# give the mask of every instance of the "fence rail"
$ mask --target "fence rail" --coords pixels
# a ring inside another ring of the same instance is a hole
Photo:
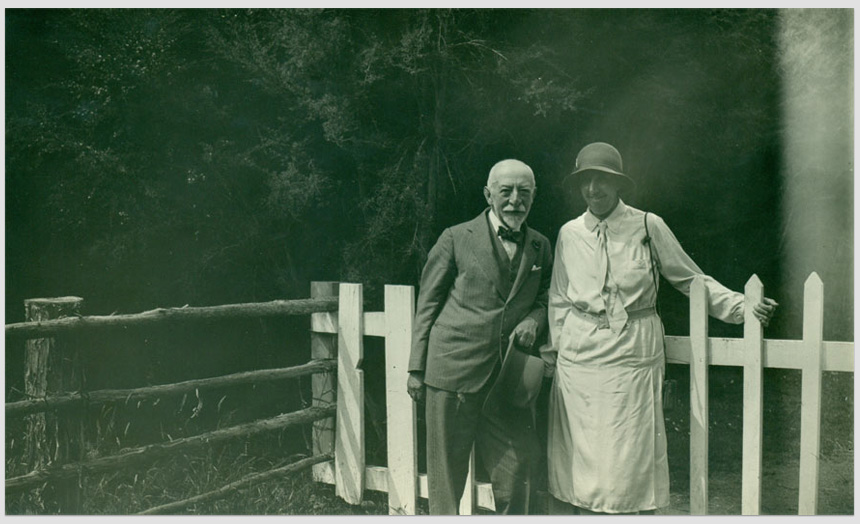
[[[764,368],[800,370],[804,368],[803,360],[805,356],[802,340],[764,339],[762,363]],[[715,337],[708,337],[709,344],[708,365],[713,366],[743,366],[743,349],[742,339]],[[822,371],[845,372],[854,372],[854,342],[824,341],[822,345]],[[675,336],[665,336],[665,342],[667,358],[670,364],[691,364],[691,337]]]
[[[338,297],[319,297],[311,299],[281,300],[259,303],[234,304],[204,307],[159,308],[145,312],[133,314],[98,316],[78,316],[42,321],[35,321],[7,324],[5,328],[7,340],[47,337],[95,329],[141,327],[146,327],[173,321],[187,322],[192,321],[214,321],[232,319],[273,317],[289,315],[304,315],[320,312],[337,310]]]
[[[197,389],[216,388],[297,378],[314,374],[329,372],[336,369],[336,360],[314,360],[302,365],[286,368],[269,369],[237,373],[223,376],[131,389],[111,389],[88,392],[78,392],[67,395],[52,396],[36,399],[5,403],[6,416],[18,416],[51,410],[63,409],[84,404],[92,405],[114,402],[126,402],[144,400],[189,392]]]

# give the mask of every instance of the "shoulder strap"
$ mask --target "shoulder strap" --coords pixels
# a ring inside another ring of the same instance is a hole
[[[654,280],[655,292],[658,288],[658,270],[659,259],[655,260],[654,249],[651,243],[651,239],[648,227],[647,218],[648,214],[647,210],[643,215],[643,219],[645,231],[645,236],[642,242],[648,246],[649,256],[652,268],[652,275]]]
[[[647,245],[652,268],[652,273],[655,289],[655,308],[657,311],[658,317],[662,318],[660,311],[660,304],[658,298],[659,292],[658,281],[659,281],[657,264],[655,264],[654,248],[653,248],[647,222],[648,211],[644,213],[643,219],[645,230],[645,236],[642,243]],[[663,391],[662,391],[664,404],[669,404],[672,402],[667,397],[667,384],[672,384],[668,378],[668,361],[664,354],[664,376]],[[663,330],[662,320],[660,323],[661,331]],[[656,262],[659,263],[659,258]]]
[[[646,232],[644,240],[645,243],[650,243],[651,238],[649,233],[647,221],[648,212],[646,211],[643,216],[644,227]]]

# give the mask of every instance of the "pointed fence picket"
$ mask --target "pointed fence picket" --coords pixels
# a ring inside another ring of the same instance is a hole
[[[696,277],[691,285],[690,298],[691,309],[690,328],[691,353],[690,362],[690,504],[690,515],[707,515],[708,487],[708,460],[709,441],[708,426],[709,422],[708,391],[709,346],[708,333],[708,291],[702,278]]]
[[[763,286],[757,276],[753,276],[745,285],[744,353],[743,420],[742,515],[760,515],[761,497],[762,446],[763,412],[762,406],[763,392],[763,327],[753,314],[753,306],[759,303],[763,296]]]
[[[804,366],[802,370],[800,464],[799,515],[815,515],[817,508],[818,495],[822,378],[823,322],[824,299],[823,292],[823,284],[817,274],[813,273],[806,281],[804,289],[804,299],[805,303],[803,324]]]
[[[417,471],[416,407],[406,392],[414,297],[413,287],[405,286],[385,286],[385,312],[363,312],[360,306],[361,286],[341,284],[341,305],[338,313],[316,313],[311,317],[314,335],[337,334],[348,354],[339,353],[339,387],[348,387],[353,400],[341,402],[342,391],[338,391],[338,442],[335,461],[317,466],[315,479],[331,484],[350,483],[336,488],[345,500],[360,501],[363,489],[388,492],[390,514],[415,514],[417,498],[429,498],[426,474]],[[745,316],[744,339],[708,337],[707,290],[699,277],[690,286],[690,337],[665,336],[667,360],[672,364],[690,364],[691,438],[690,512],[694,515],[708,514],[708,370],[710,366],[739,366],[744,368],[744,409],[742,485],[742,514],[759,514],[761,510],[762,450],[762,375],[764,367],[803,370],[800,493],[799,514],[815,514],[817,505],[821,404],[821,376],[824,371],[854,372],[854,342],[823,341],[823,287],[817,274],[813,273],[806,284],[804,300],[804,340],[771,340],[763,338],[761,325],[752,315],[752,307],[764,294],[763,285],[755,274],[745,286]],[[340,378],[340,372],[361,373],[361,343],[355,340],[359,333],[365,336],[385,336],[388,437],[388,467],[365,465],[363,458],[363,411],[357,403],[363,378]],[[460,507],[461,514],[472,514],[478,509],[494,510],[491,485],[474,480],[473,450],[469,476]],[[360,457],[336,457],[345,453],[360,453]],[[339,321],[347,315],[351,316],[345,327]],[[339,332],[349,330],[351,343]],[[361,442],[346,442],[361,437]]]
[[[363,357],[363,293],[361,284],[341,284],[339,293],[338,330],[337,409],[335,440],[335,484],[336,494],[350,504],[361,504],[364,488],[365,449],[364,372],[361,368]]]
[[[416,513],[417,481],[417,419],[413,403],[406,389],[413,320],[415,308],[414,301],[414,288],[410,286],[385,286],[385,308],[386,336],[385,341],[387,416],[389,514],[410,515]]]

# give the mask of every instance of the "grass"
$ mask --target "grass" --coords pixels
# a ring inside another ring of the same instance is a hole
[[[287,446],[274,435],[207,448],[157,461],[144,468],[124,470],[85,478],[83,485],[83,514],[102,515],[128,515],[211,491],[252,474],[262,472],[294,462],[304,456],[300,454],[285,455]],[[238,490],[223,498],[191,506],[178,514],[203,515],[354,515],[387,514],[387,495],[368,492],[365,502],[357,506],[351,506],[335,496],[334,487],[313,482],[310,471],[306,470],[297,474]],[[7,497],[6,514],[53,514],[52,508],[38,504],[38,499],[29,495]]]

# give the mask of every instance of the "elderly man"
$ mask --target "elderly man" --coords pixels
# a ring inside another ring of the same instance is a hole
[[[430,252],[421,277],[409,367],[408,391],[415,401],[426,401],[427,451],[430,514],[456,514],[467,476],[472,444],[492,483],[496,510],[500,514],[527,514],[530,468],[540,452],[531,416],[512,404],[492,411],[484,406],[511,341],[528,352],[547,326],[546,313],[552,258],[549,240],[525,224],[535,196],[535,179],[531,168],[519,160],[500,160],[491,170],[483,192],[489,207],[475,219],[446,229]]]

